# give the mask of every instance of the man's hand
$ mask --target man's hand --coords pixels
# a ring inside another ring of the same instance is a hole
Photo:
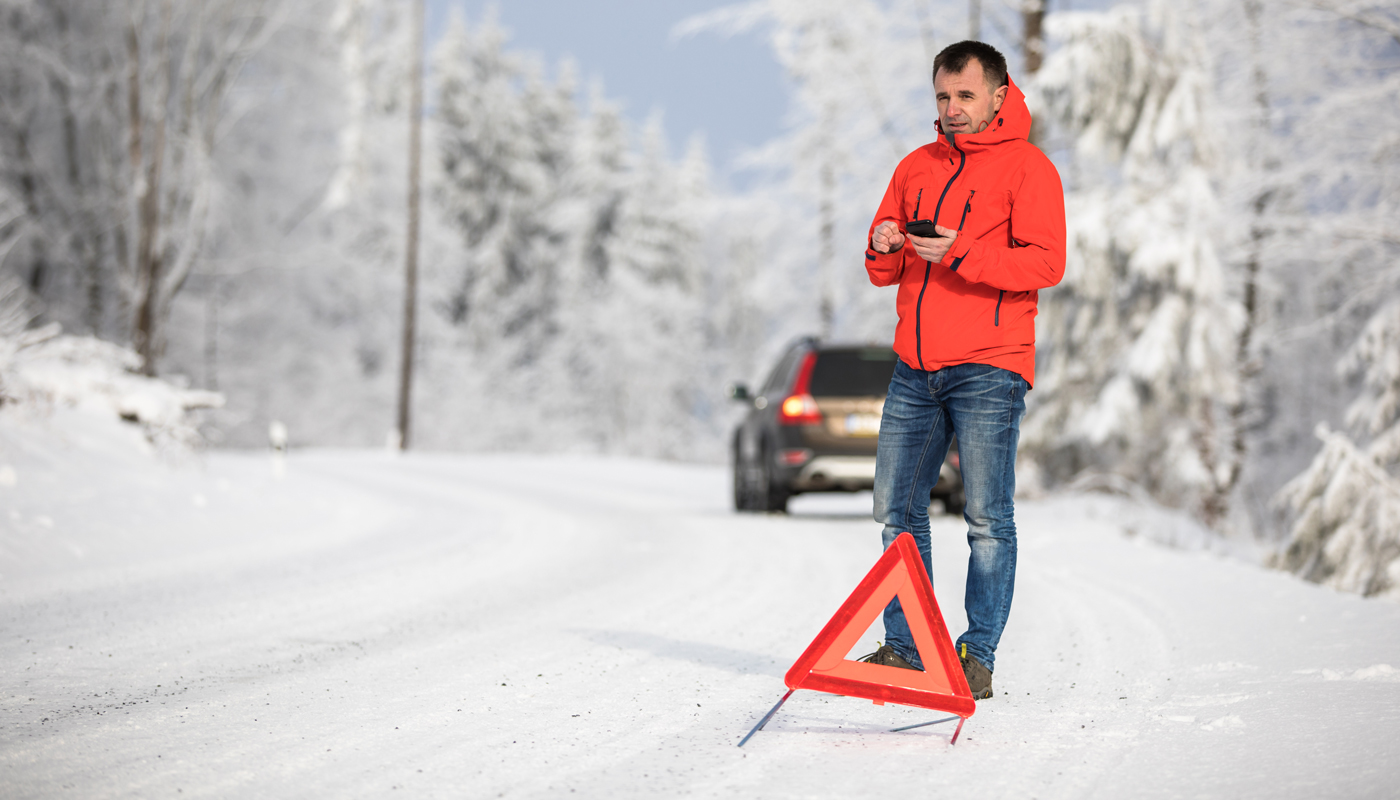
[[[921,237],[910,234],[907,238],[913,245],[920,258],[930,262],[938,262],[942,260],[954,242],[958,234],[956,230],[936,224],[935,229],[938,233],[939,237]]]
[[[896,223],[890,220],[886,220],[877,226],[871,237],[872,248],[878,253],[887,254],[895,252],[903,246],[906,237],[899,229]]]

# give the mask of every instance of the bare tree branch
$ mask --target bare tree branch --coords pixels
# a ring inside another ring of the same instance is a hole
[[[1383,16],[1384,12],[1371,4],[1359,2],[1346,2],[1342,0],[1312,0],[1308,5],[1317,10],[1333,14],[1342,18],[1382,32],[1391,37],[1396,43],[1400,45],[1400,20],[1392,19]]]

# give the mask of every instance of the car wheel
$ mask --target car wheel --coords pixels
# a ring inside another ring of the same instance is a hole
[[[738,443],[736,439],[732,463],[733,473],[733,498],[734,508],[738,511],[752,511],[756,509],[755,496],[751,475],[753,468],[743,460]]]
[[[944,502],[945,511],[947,514],[961,517],[964,513],[966,502],[964,491],[960,489],[951,493]]]
[[[786,513],[788,500],[790,495],[788,488],[775,478],[774,474],[772,452],[766,447],[762,450],[760,472],[762,476],[756,494],[761,502],[763,510],[771,512],[781,512]]]

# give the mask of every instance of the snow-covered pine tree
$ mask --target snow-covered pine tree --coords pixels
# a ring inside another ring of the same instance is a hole
[[[569,430],[558,432],[556,440],[603,452],[616,446],[614,413],[606,405],[615,388],[609,383],[617,378],[612,369],[610,346],[617,322],[601,310],[608,304],[614,271],[609,247],[617,232],[622,203],[628,189],[629,133],[617,107],[604,96],[601,84],[596,83],[590,88],[587,112],[580,118],[572,155],[573,167],[563,183],[555,217],[571,234],[563,249],[557,315],[560,335],[544,369],[552,370],[554,379],[562,381],[565,389],[546,399],[549,424]]]
[[[1215,184],[1220,155],[1210,61],[1187,13],[1156,1],[1148,14],[1126,6],[1102,13],[1062,13],[1050,18],[1050,32],[1061,44],[1046,61],[1035,85],[1040,104],[1074,139],[1075,163],[1068,176],[1067,211],[1069,257],[1064,284],[1043,295],[1038,323],[1038,381],[1023,433],[1023,450],[1051,476],[1073,476],[1089,471],[1111,473],[1143,486],[1168,503],[1196,508],[1213,523],[1226,515],[1220,487],[1230,480],[1226,449],[1231,441],[1229,408],[1239,392],[1235,341],[1243,315],[1218,250],[1221,208]]]
[[[474,30],[455,17],[434,55],[438,103],[434,129],[441,170],[435,199],[465,245],[464,264],[445,307],[448,317],[459,330],[470,386],[462,386],[462,394],[483,404],[477,413],[498,420],[488,441],[476,440],[487,445],[558,442],[553,427],[567,428],[560,415],[520,415],[520,408],[538,409],[568,396],[568,377],[554,368],[561,339],[560,297],[575,286],[577,227],[585,222],[572,189],[579,126],[571,71],[566,68],[552,85],[537,62],[505,51],[506,34],[490,12]]]
[[[519,261],[523,247],[521,227],[541,199],[543,180],[534,161],[519,91],[523,73],[516,59],[504,51],[505,34],[490,16],[473,32],[462,18],[455,15],[434,54],[437,94],[437,143],[442,170],[437,198],[462,235],[470,255],[450,312],[453,321],[464,326],[474,347],[485,348],[500,329],[518,327],[521,314],[512,301],[532,301],[514,296],[528,277],[528,268]]]
[[[1321,422],[1315,432],[1324,445],[1310,467],[1281,490],[1279,497],[1296,515],[1286,549],[1275,558],[1274,563],[1309,580],[1369,596],[1382,595],[1400,598],[1400,465],[1400,301],[1392,301],[1375,314],[1341,366],[1346,372],[1363,374],[1363,392],[1349,410],[1349,422],[1371,440],[1363,447]]]
[[[1312,73],[1300,99],[1309,138],[1327,142],[1325,159],[1306,159],[1313,211],[1302,227],[1319,244],[1316,254],[1341,301],[1303,330],[1335,335],[1347,332],[1350,320],[1367,320],[1338,366],[1341,375],[1360,378],[1360,390],[1347,409],[1346,420],[1351,436],[1321,422],[1316,431],[1324,446],[1308,467],[1281,490],[1277,498],[1293,515],[1287,546],[1275,559],[1275,565],[1338,589],[1400,598],[1400,298],[1400,138],[1394,133],[1400,118],[1400,23],[1394,9],[1376,3],[1319,2],[1297,23],[1307,33],[1310,59],[1304,66]]]
[[[681,165],[673,165],[667,157],[664,130],[658,117],[652,117],[643,132],[640,150],[632,159],[614,231],[606,246],[608,269],[606,295],[592,312],[604,328],[597,331],[599,373],[604,391],[595,407],[609,422],[605,447],[610,451],[677,459],[693,452],[703,422],[698,407],[704,387],[695,377],[707,374],[703,349],[702,293],[704,288],[703,227],[707,214],[707,167],[703,151],[696,144]]]

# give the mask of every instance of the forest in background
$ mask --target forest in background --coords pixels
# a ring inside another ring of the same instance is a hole
[[[761,35],[787,74],[792,97],[784,134],[744,157],[752,188],[741,194],[715,187],[703,142],[671,153],[658,119],[637,127],[576,66],[516,51],[494,17],[455,20],[428,55],[413,445],[430,449],[562,451],[721,461],[737,410],[723,398],[729,380],[754,380],[795,335],[887,342],[893,333],[893,294],[868,286],[859,256],[873,210],[899,157],[931,139],[935,114],[928,74],[934,52],[974,30],[1005,51],[1037,118],[1036,141],[1059,165],[1066,190],[1070,249],[1065,282],[1040,294],[1037,379],[1023,427],[1023,484],[1127,492],[1189,511],[1219,534],[1275,543],[1278,565],[1352,592],[1400,592],[1400,118],[1400,6],[1360,0],[1146,0],[1092,12],[1004,0],[755,0],[682,21],[676,36]],[[0,381],[23,344],[48,325],[132,348],[132,369],[226,398],[204,418],[203,437],[215,446],[265,446],[271,422],[285,424],[293,445],[380,446],[394,431],[406,224],[411,4],[388,0],[0,1]]]

